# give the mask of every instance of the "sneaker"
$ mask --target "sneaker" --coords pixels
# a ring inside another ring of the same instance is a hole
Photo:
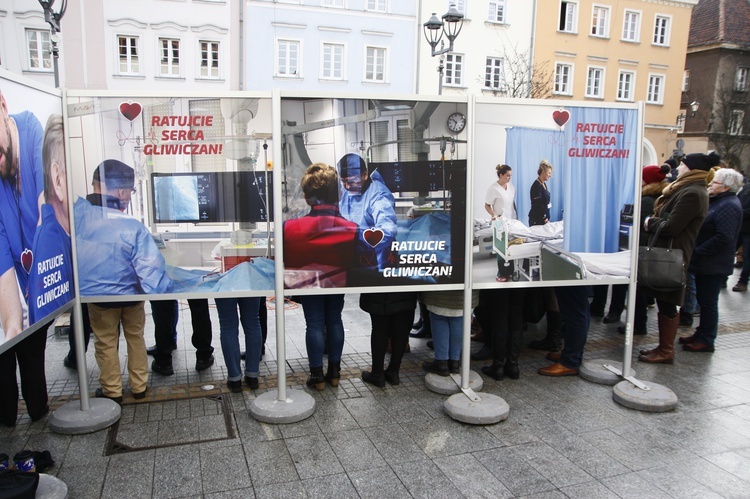
[[[747,284],[738,282],[732,289],[732,291],[737,292],[743,292],[747,291]]]
[[[106,398],[111,400],[119,404],[121,404],[123,400],[123,396],[116,396],[114,397],[108,396],[103,393],[103,389],[100,387],[95,390],[95,397],[98,398]]]
[[[242,391],[242,382],[241,380],[238,380],[234,381],[227,381],[227,386],[232,393],[241,393]]]
[[[209,357],[204,359],[197,359],[196,362],[195,367],[196,371],[201,371],[205,370],[209,368],[214,364],[215,360],[213,354]]]
[[[254,390],[259,388],[259,382],[257,377],[255,377],[245,376],[244,379],[250,389]]]
[[[172,365],[163,365],[158,363],[157,360],[153,360],[151,366],[152,372],[157,373],[164,376],[170,376],[174,374],[174,371]]]

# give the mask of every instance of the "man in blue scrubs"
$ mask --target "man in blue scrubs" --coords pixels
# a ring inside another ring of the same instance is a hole
[[[0,324],[7,340],[16,336],[28,325],[27,308],[28,278],[33,262],[32,243],[39,217],[39,207],[43,190],[42,151],[43,130],[37,118],[27,111],[10,116],[6,99],[0,90]],[[34,422],[49,411],[44,366],[47,327],[43,327],[0,355],[0,423],[10,426],[15,425],[17,418],[18,397],[17,366],[21,377],[21,389],[29,415]]]

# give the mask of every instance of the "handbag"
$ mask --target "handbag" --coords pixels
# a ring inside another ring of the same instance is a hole
[[[637,275],[638,285],[648,288],[657,292],[669,292],[681,290],[685,286],[687,274],[682,250],[672,248],[672,237],[669,241],[668,248],[654,247],[654,243],[658,240],[663,224],[648,241],[648,245],[639,247]]]

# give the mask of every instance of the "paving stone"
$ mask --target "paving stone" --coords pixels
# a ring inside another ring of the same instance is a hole
[[[396,499],[412,497],[399,479],[390,467],[386,467],[374,468],[348,473],[349,476],[360,497],[364,499],[380,499],[385,497]]]
[[[200,449],[199,455],[201,467],[200,471],[203,482],[203,489],[205,493],[247,488],[252,486],[247,464],[242,446],[236,446],[211,449]]]
[[[448,498],[460,498],[464,497],[443,472],[432,462],[428,460],[396,464],[391,466],[396,474],[412,496],[418,498],[427,498],[431,499],[435,497]]]
[[[117,498],[151,497],[154,492],[153,488],[154,464],[155,454],[154,449],[111,456],[101,493],[102,497]],[[139,477],[135,481],[133,477]]]
[[[68,497],[85,499],[102,497],[102,487],[107,471],[108,461],[82,466],[69,466],[63,465],[56,476],[65,483],[68,488]]]
[[[343,498],[350,497],[357,497],[357,493],[350,479],[345,473],[327,476],[323,479],[318,478],[305,480],[302,481],[308,498],[315,499]]]
[[[438,458],[433,461],[453,484],[465,497],[488,498],[514,497],[511,492],[471,454],[461,454],[453,456]]]
[[[347,473],[377,467],[385,466],[386,462],[362,429],[329,433],[325,435],[339,461]]]
[[[289,453],[301,479],[305,479],[325,476],[340,473],[344,471],[330,445],[322,434],[291,438],[285,440]]]
[[[162,497],[181,497],[202,492],[201,466],[200,455],[198,446],[181,446],[181,452],[176,452],[171,448],[155,449],[154,481],[155,495]]]
[[[517,496],[525,496],[551,490],[557,488],[538,471],[526,461],[525,457],[519,446],[514,446],[473,453],[474,457],[500,481],[513,494]]]
[[[391,465],[399,463],[423,460],[427,459],[426,455],[401,426],[394,424],[364,428],[365,432],[382,457]]]
[[[286,444],[282,439],[270,441],[250,442],[244,445],[246,458],[249,465],[250,474],[253,484],[256,489],[261,486],[283,482],[298,481],[299,476]]]

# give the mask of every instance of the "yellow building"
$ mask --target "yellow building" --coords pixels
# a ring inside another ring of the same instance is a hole
[[[680,125],[680,101],[692,8],[699,0],[538,0],[535,18],[534,64],[538,67],[544,64],[549,72],[553,98],[601,102],[645,102],[645,136],[642,160],[643,165],[658,164],[670,157],[676,148],[677,133]]]

